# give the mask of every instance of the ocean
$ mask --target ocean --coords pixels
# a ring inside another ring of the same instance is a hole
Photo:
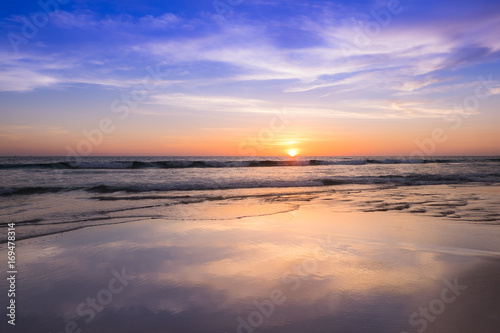
[[[488,186],[500,183],[500,157],[432,157],[409,159],[405,157],[134,157],[82,157],[70,162],[64,157],[0,157],[0,194],[1,198],[0,213],[3,223],[16,222],[20,227],[18,238],[28,238],[96,225],[119,223],[144,219],[182,219],[205,218],[217,219],[234,218],[294,210],[297,205],[292,199],[303,200],[320,197],[351,202],[356,209],[366,211],[397,210],[470,221],[495,222],[499,220],[497,204],[489,204],[487,191],[482,199],[480,194],[447,189],[475,185]],[[412,196],[410,192],[420,190],[448,186],[437,194],[431,189]],[[385,195],[391,190],[390,200],[377,200],[377,196]]]

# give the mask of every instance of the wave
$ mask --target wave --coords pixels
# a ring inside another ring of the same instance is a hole
[[[450,159],[442,158],[349,158],[351,159],[333,160],[310,159],[308,160],[256,160],[232,161],[222,160],[218,161],[214,160],[175,160],[155,161],[151,162],[134,160],[130,161],[82,162],[69,162],[65,161],[50,163],[30,163],[0,164],[0,169],[149,169],[147,168],[160,169],[193,168],[224,168],[247,167],[287,167],[333,165],[356,165],[379,164],[431,164],[454,163],[489,162],[493,162],[500,163],[500,158],[448,158]]]
[[[39,186],[37,187],[22,187],[16,188],[8,187],[0,188],[0,195],[30,195],[37,194],[56,193],[64,191],[76,190],[80,188],[75,188],[53,187],[47,187]]]
[[[330,186],[347,185],[351,184],[356,185],[383,185],[408,186],[477,183],[500,183],[500,174],[496,173],[491,173],[487,174],[454,174],[450,175],[430,174],[386,175],[380,176],[336,177],[304,180],[300,181],[292,180],[286,180],[242,182],[231,182],[221,183],[215,180],[211,183],[209,178],[204,183],[188,182],[176,182],[156,184],[143,184],[113,185],[105,184],[83,187],[45,187],[41,186],[37,187],[6,187],[0,188],[0,196],[17,195],[28,195],[54,193],[83,190],[89,193],[100,194],[110,194],[119,192],[130,193],[164,192],[179,191],[202,191],[236,189],[269,188],[297,188]]]

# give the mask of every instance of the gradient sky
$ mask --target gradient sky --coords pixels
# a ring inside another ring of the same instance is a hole
[[[70,152],[82,155],[281,155],[293,147],[302,155],[500,155],[500,0],[463,1],[459,0],[425,1],[410,0],[308,1],[285,0],[155,1],[42,0],[38,1],[3,1],[0,5],[0,155],[65,155]]]

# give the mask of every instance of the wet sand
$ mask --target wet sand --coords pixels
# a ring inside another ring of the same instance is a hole
[[[121,192],[101,194],[79,191],[37,195],[28,198],[14,197],[3,202],[4,223],[13,222],[19,227],[16,233],[17,239],[26,239],[102,225],[119,224],[152,219],[179,220],[226,220],[257,216],[262,216],[294,211],[300,206],[322,203],[338,212],[398,212],[423,216],[459,222],[500,225],[500,185],[478,184],[415,186],[362,185],[350,184],[320,187],[227,189],[223,190],[156,192],[146,194]],[[6,231],[0,228],[0,244],[6,243]]]
[[[18,325],[8,331],[25,332],[79,332],[188,332],[419,332],[498,332],[500,313],[498,278],[500,274],[500,230],[497,226],[472,224],[419,215],[390,212],[353,212],[324,200],[312,200],[293,210],[259,216],[224,220],[174,220],[152,219],[122,224],[93,227],[20,241],[18,245]],[[5,257],[3,244],[0,254]]]

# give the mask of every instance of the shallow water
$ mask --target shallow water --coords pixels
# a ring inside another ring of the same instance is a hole
[[[135,193],[118,192],[114,193],[89,193],[85,191],[76,191],[35,195],[25,195],[9,196],[0,204],[0,212],[4,223],[15,222],[17,226],[17,238],[23,239],[105,224],[116,224],[151,219],[198,220],[224,220],[294,211],[299,207],[312,201],[326,202],[331,206],[347,211],[360,211],[373,213],[389,211],[460,221],[467,223],[499,224],[500,218],[500,187],[496,185],[485,186],[471,183],[466,185],[430,185],[408,186],[366,185],[344,185],[296,188],[268,188],[200,191],[178,191]],[[1,237],[0,244],[5,242],[5,237]],[[1,230],[0,235],[5,235],[5,230]]]

